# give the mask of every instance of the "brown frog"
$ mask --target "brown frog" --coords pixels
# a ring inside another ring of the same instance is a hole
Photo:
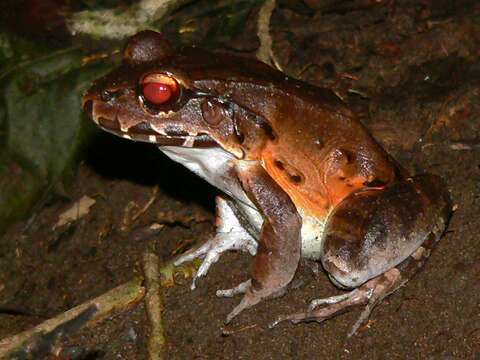
[[[124,60],[121,66],[96,82],[84,97],[84,106],[98,126],[109,132],[127,139],[155,144],[160,150],[221,190],[224,194],[217,197],[217,235],[203,245],[184,254],[175,263],[180,264],[198,257],[205,258],[193,281],[206,274],[210,266],[227,250],[243,250],[255,256],[250,279],[231,289],[216,291],[219,297],[244,293],[242,300],[227,317],[227,321],[264,299],[282,295],[293,279],[301,257],[320,262],[334,284],[349,291],[341,295],[313,301],[306,312],[280,317],[273,325],[283,320],[320,322],[359,305],[366,305],[352,332],[367,319],[374,306],[405,283],[423,264],[444,231],[451,211],[449,195],[441,179],[433,175],[410,177],[376,142],[348,107],[329,90],[298,81],[258,61],[237,56],[214,53],[196,48],[173,49],[159,33],[145,30],[131,38],[124,51]]]

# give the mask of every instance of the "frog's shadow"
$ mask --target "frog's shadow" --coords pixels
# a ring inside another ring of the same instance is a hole
[[[181,165],[169,159],[152,144],[129,142],[101,131],[91,143],[86,152],[86,162],[96,173],[108,179],[124,179],[141,185],[152,186],[158,185],[162,191],[179,200],[188,202],[193,201],[209,211],[214,212],[214,197],[219,191]]]

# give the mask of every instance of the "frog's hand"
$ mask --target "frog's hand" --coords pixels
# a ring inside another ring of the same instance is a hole
[[[440,178],[428,175],[399,181],[383,190],[369,190],[350,195],[334,210],[327,223],[322,263],[334,283],[353,290],[345,294],[325,299],[314,300],[307,312],[280,317],[273,325],[285,320],[289,320],[295,323],[302,321],[323,321],[360,305],[365,305],[365,308],[349,335],[353,334],[368,318],[372,310],[382,299],[395,291],[406,283],[423,265],[444,231],[451,212],[451,205],[448,193]],[[317,309],[318,305],[326,305]]]
[[[241,303],[227,316],[227,322],[243,310],[252,306],[264,299],[277,296],[283,293],[286,287],[292,280],[297,268],[301,253],[301,219],[294,204],[285,192],[273,180],[257,161],[242,161],[236,168],[237,175],[246,193],[263,215],[265,219],[260,236],[258,249],[252,273],[252,279],[231,290],[216,292],[220,296],[229,296],[239,293],[245,293]]]
[[[252,235],[242,224],[233,210],[231,201],[227,200],[220,196],[216,196],[216,235],[199,247],[191,250],[180,256],[174,263],[177,266],[185,262],[191,261],[197,258],[204,258],[203,262],[195,275],[191,285],[192,290],[196,288],[196,280],[201,277],[206,275],[211,265],[217,262],[222,253],[231,250],[241,250],[249,253],[255,256],[257,249],[257,243]]]

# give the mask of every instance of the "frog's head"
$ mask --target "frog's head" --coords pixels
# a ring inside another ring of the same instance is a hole
[[[238,57],[215,54],[195,48],[176,50],[158,33],[151,31],[143,31],[130,39],[124,50],[122,65],[104,77],[96,81],[83,99],[84,108],[101,128],[116,135],[133,140],[154,143],[158,145],[172,145],[190,147],[209,147],[220,146],[237,157],[243,158],[246,152],[258,147],[274,135],[268,124],[260,117],[239,106],[231,99],[226,79],[231,79],[231,69]],[[257,67],[267,67],[258,63]]]

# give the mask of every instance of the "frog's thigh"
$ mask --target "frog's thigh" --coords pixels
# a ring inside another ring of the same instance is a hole
[[[325,240],[321,258],[323,266],[335,283],[343,287],[354,288],[396,266],[419,248],[431,232],[444,227],[444,213],[448,207],[448,197],[437,177],[431,176],[423,176],[410,179],[402,180],[382,190],[368,190],[352,194],[339,204],[327,221],[325,235]]]

